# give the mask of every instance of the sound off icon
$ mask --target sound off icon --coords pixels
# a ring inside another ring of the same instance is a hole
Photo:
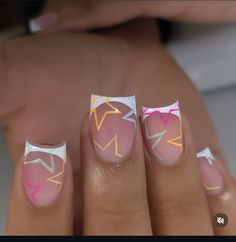
[[[215,215],[213,219],[213,221],[215,225],[215,226],[220,227],[225,227],[228,223],[228,218],[225,214],[221,213],[219,213]]]

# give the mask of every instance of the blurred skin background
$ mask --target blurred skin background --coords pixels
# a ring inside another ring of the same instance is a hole
[[[208,56],[213,56],[217,49],[224,48],[225,44],[223,44],[219,41],[219,46],[214,49],[208,48],[209,52],[203,51],[199,53],[199,49],[193,49],[191,43],[202,46],[202,42],[199,43],[198,41],[204,41],[204,35],[209,37],[209,33],[214,36],[214,39],[217,43],[217,33],[215,30],[215,26],[211,26],[212,30],[205,30],[207,26],[188,25],[184,27],[184,24],[175,26],[174,29],[170,28],[168,23],[166,23],[167,28],[164,32],[164,39],[168,39],[166,45],[177,60],[191,77],[196,80],[196,84],[202,92],[204,99],[215,124],[225,155],[234,174],[236,174],[236,166],[234,160],[234,152],[236,141],[236,135],[234,125],[236,118],[235,113],[233,112],[236,102],[236,88],[234,82],[236,79],[230,83],[226,83],[227,76],[232,75],[227,68],[231,65],[232,62],[227,62],[225,66],[221,64],[225,69],[223,67],[221,79],[225,74],[225,79],[219,82],[222,85],[209,84],[205,85],[207,81],[206,77],[196,75],[203,69],[198,69],[201,59],[199,59],[197,63],[194,63],[191,58],[191,54],[187,55],[180,53],[182,49],[180,48],[185,48],[185,53],[194,53],[198,52],[200,56],[208,53]],[[20,1],[0,1],[0,41],[4,41],[10,38],[25,34],[27,30],[25,23],[25,19],[22,15],[22,8],[25,9]],[[5,218],[5,213],[11,176],[11,164],[1,132],[0,135],[0,170],[5,172],[0,177],[0,190],[1,194],[0,205],[0,232],[2,232]],[[228,36],[222,39],[226,41],[233,37],[234,29],[234,25],[230,26],[229,30],[227,24],[226,32],[221,32],[221,27],[217,30],[220,36]],[[37,7],[30,11],[32,15],[36,14]],[[209,79],[213,79],[216,77],[211,75]],[[228,33],[232,29],[232,36]],[[33,4],[39,4],[36,0]],[[192,66],[187,65],[186,63],[192,64]],[[226,29],[224,25],[222,29]],[[232,52],[229,53],[232,57]],[[207,61],[212,63],[211,60]],[[198,36],[201,36],[200,40]]]

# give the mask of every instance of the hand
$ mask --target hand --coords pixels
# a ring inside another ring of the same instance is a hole
[[[154,106],[162,106],[172,102],[176,97],[180,101],[183,111],[190,121],[197,151],[209,145],[221,162],[223,160],[212,125],[198,93],[187,78],[181,71],[160,44],[157,44],[157,37],[153,25],[148,21],[137,21],[108,32],[93,34],[70,33],[44,34],[12,40],[1,50],[0,69],[1,77],[0,110],[1,122],[5,127],[7,139],[12,156],[15,162],[20,161],[23,154],[24,145],[27,138],[38,144],[56,145],[66,140],[69,148],[68,152],[74,167],[74,173],[80,157],[79,146],[79,135],[81,121],[88,109],[89,97],[91,93],[96,93],[111,96],[126,96],[132,93],[136,94],[139,105]],[[31,218],[43,213],[27,203],[28,212],[21,216],[25,221],[9,219],[8,233],[28,233],[32,223]],[[20,214],[18,200],[12,195],[10,205],[12,214]],[[50,226],[50,230],[44,233],[57,234],[60,226],[56,227]],[[230,196],[226,203],[229,208],[234,200],[234,196]],[[35,225],[30,232],[36,234],[41,233]],[[74,213],[76,221],[82,213],[76,210]],[[13,182],[13,191],[15,186],[19,185],[19,179]],[[60,230],[64,234],[73,233],[69,230]],[[75,183],[77,192],[79,190],[77,177]],[[48,218],[44,212],[43,221]],[[140,33],[140,28],[146,31]],[[79,202],[76,199],[76,209]],[[59,210],[52,210],[53,214]],[[24,228],[18,224],[25,224]],[[158,87],[159,92],[153,87]],[[188,102],[191,95],[192,101]],[[15,225],[11,226],[14,220]]]
[[[236,20],[236,3],[232,1],[177,1],[154,1],[150,0],[140,1],[135,1],[131,0],[125,1],[89,0],[84,1],[72,0],[66,1],[60,0],[58,1],[48,1],[43,15],[33,20],[33,31],[37,31],[41,30],[46,31],[53,31],[73,29],[86,30],[96,29],[113,26],[137,18],[162,18],[170,20],[179,21],[212,22],[227,22]]]
[[[98,96],[92,96],[90,118],[86,117],[82,125],[81,136],[82,181],[83,187],[81,196],[83,200],[83,235],[217,235],[230,235],[235,234],[236,223],[235,218],[235,206],[236,194],[235,183],[227,171],[219,162],[219,157],[214,156],[208,148],[200,152],[197,160],[190,129],[186,120],[182,116],[177,102],[170,107],[151,109],[145,108],[142,115],[141,128],[135,116],[135,101],[130,97],[125,97],[108,100]],[[10,201],[7,230],[9,234],[61,234],[68,235],[73,234],[72,226],[73,214],[71,210],[72,190],[70,161],[62,156],[61,161],[65,162],[65,172],[60,180],[62,186],[55,196],[55,185],[52,181],[41,177],[45,173],[49,173],[42,164],[33,163],[36,157],[46,162],[53,158],[58,169],[60,159],[58,150],[54,150],[51,157],[46,157],[45,147],[39,147],[37,151],[30,147],[29,151],[22,162],[17,165],[14,179],[14,184]],[[212,217],[219,211],[227,212],[230,222],[225,228],[218,228],[212,221]],[[26,192],[22,191],[22,176],[24,181],[34,180],[34,186],[28,187],[28,183],[24,184]],[[130,112],[129,119],[123,117]],[[50,204],[44,204],[50,200]],[[179,135],[177,140],[175,135]]]

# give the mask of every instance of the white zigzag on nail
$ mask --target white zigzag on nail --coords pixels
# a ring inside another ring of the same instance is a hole
[[[202,157],[207,159],[208,163],[211,165],[213,165],[213,162],[215,159],[209,147],[207,147],[201,151],[197,153],[197,158],[202,158]]]
[[[136,127],[136,120],[132,118],[129,117],[131,116],[136,113],[132,110],[131,110],[123,116],[122,119],[130,122],[133,122],[135,125]]]
[[[55,161],[52,155],[50,155],[51,157],[50,161],[50,165],[49,165],[41,159],[37,159],[30,161],[26,161],[25,160],[24,165],[36,164],[40,164],[48,171],[53,174],[54,172],[55,174]]]

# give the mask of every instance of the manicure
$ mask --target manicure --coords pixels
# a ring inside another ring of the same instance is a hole
[[[223,191],[224,181],[222,175],[222,174],[212,153],[210,149],[208,147],[203,150],[197,153],[197,157],[200,165],[201,175],[202,175],[203,185],[205,189],[207,194],[213,196],[218,195]]]
[[[154,108],[142,107],[142,117],[144,132],[144,139],[148,150],[152,158],[164,166],[169,166],[173,165],[177,163],[183,151],[183,137],[182,128],[181,115],[178,101],[177,101],[171,105],[164,107]]]
[[[54,24],[58,21],[58,15],[53,13],[44,15],[41,16],[30,20],[29,24],[29,28],[32,34],[33,33],[38,32],[43,30],[49,27]]]
[[[38,146],[26,141],[24,158],[23,173],[23,183],[26,193],[28,197],[32,203],[38,206],[45,206],[49,205],[55,201],[59,195],[62,187],[65,176],[66,154],[66,146],[65,142],[62,146],[54,147]]]
[[[116,164],[125,160],[131,155],[133,148],[135,139],[136,129],[136,105],[135,96],[123,97],[107,97],[95,95],[91,95],[90,120],[90,125],[91,137],[94,148],[98,156],[103,160],[113,164]]]

